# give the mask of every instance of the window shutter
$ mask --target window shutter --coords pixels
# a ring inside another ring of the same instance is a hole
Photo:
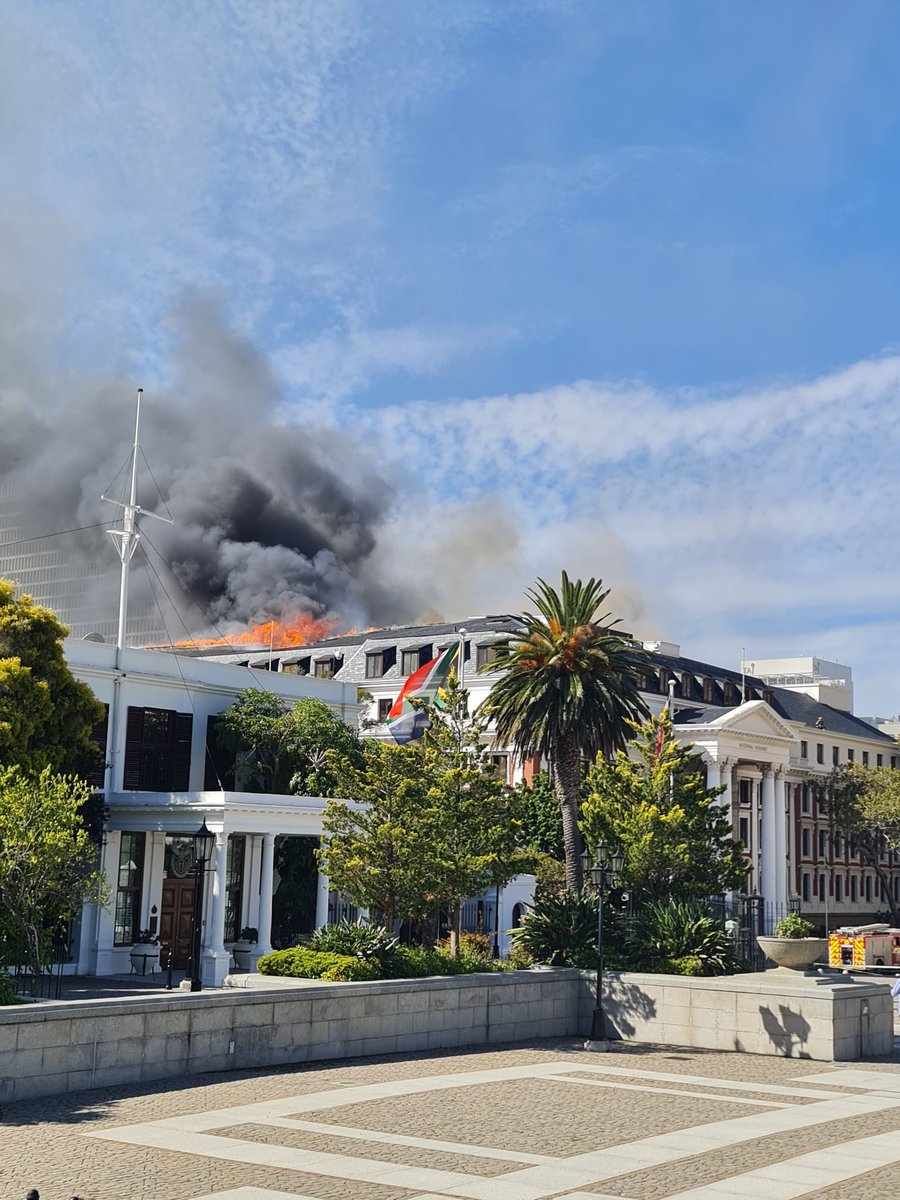
[[[88,783],[97,788],[102,788],[104,783],[107,752],[109,705],[104,705],[104,716],[92,729],[91,740],[97,747],[99,752],[97,760],[93,762],[85,777]]]
[[[172,740],[170,791],[185,791],[189,789],[193,714],[176,712],[172,715],[173,719],[172,724],[173,733]]]
[[[124,760],[123,783],[123,789],[127,791],[141,790],[143,736],[144,728],[144,708],[129,706],[127,714],[125,755]]]

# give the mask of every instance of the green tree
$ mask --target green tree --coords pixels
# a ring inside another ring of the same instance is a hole
[[[665,713],[634,728],[636,736],[631,748],[635,758],[620,750],[611,763],[599,756],[588,772],[586,783],[587,796],[582,806],[582,830],[588,847],[593,850],[599,841],[622,846],[626,858],[620,886],[633,892],[638,901],[670,897],[687,900],[705,898],[743,885],[747,868],[741,844],[733,839],[730,818],[717,801],[723,789],[707,788],[705,770],[692,745],[682,745],[674,738],[670,717]]]
[[[219,745],[236,754],[236,778],[240,786],[250,791],[319,796],[338,795],[336,765],[343,759],[355,764],[363,761],[358,733],[321,701],[306,697],[292,703],[269,692],[252,688],[246,690],[230,708],[220,715],[216,728]]]
[[[567,890],[577,893],[582,885],[578,823],[582,758],[594,759],[599,753],[608,757],[626,745],[629,719],[646,716],[647,709],[638,691],[637,672],[645,654],[630,641],[613,632],[616,621],[596,615],[609,594],[599,579],[571,581],[564,571],[559,593],[542,580],[527,595],[538,611],[520,616],[525,633],[499,646],[491,669],[503,671],[486,701],[501,741],[511,742],[523,758],[539,752],[550,761],[562,820]]]
[[[424,735],[420,752],[422,773],[427,783],[425,804],[420,816],[429,855],[429,867],[435,896],[450,918],[450,953],[455,959],[459,951],[462,905],[466,898],[477,896],[488,887],[501,886],[532,865],[532,857],[525,851],[520,791],[507,788],[497,775],[485,736],[486,716],[468,716],[466,694],[452,673],[446,688],[442,689],[430,713],[431,725]]]
[[[360,766],[345,757],[335,763],[337,789],[343,800],[330,799],[323,815],[324,841],[318,852],[318,861],[334,888],[350,898],[356,906],[370,908],[391,929],[396,919],[420,919],[435,907],[429,847],[423,830],[422,815],[427,789],[420,754],[410,747],[397,747],[372,740],[366,741]]]
[[[26,951],[28,968],[35,974],[40,970],[42,937],[60,922],[70,919],[85,902],[106,903],[104,878],[94,870],[97,852],[82,821],[81,809],[90,793],[88,785],[75,777],[56,774],[46,767],[38,776],[30,776],[14,765],[0,769],[0,903],[6,924],[22,937]]]
[[[894,897],[891,872],[881,857],[886,849],[900,852],[900,773],[892,768],[878,767],[872,768],[854,763],[836,767],[818,789],[820,796],[827,804],[832,832],[838,831],[855,846],[863,863],[872,869],[880,881],[889,908],[892,924],[900,924],[900,905]]]
[[[87,685],[75,679],[64,658],[63,641],[68,632],[51,611],[34,603],[28,595],[16,598],[14,584],[0,579],[0,765],[18,765],[27,771],[38,772],[49,766],[54,772],[85,774],[98,762],[99,752],[91,737],[94,726],[103,718],[103,708]]]
[[[552,779],[548,773],[542,771],[535,774],[530,784],[523,781],[514,786],[523,827],[525,845],[536,853],[564,862],[565,854],[561,812]]]

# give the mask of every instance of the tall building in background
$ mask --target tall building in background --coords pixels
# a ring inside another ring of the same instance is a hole
[[[35,528],[33,513],[25,511],[22,498],[14,484],[0,481],[0,577],[14,582],[18,592],[30,594],[35,601],[53,610],[75,639],[97,634],[106,641],[115,641],[117,633],[118,587],[118,561],[112,543],[108,547],[108,558],[87,559],[80,549],[75,547],[70,536],[30,538],[53,531]],[[128,643],[132,645],[164,644],[169,640],[154,602],[141,597],[136,588],[129,604]],[[134,576],[140,574],[140,560],[136,558]]]

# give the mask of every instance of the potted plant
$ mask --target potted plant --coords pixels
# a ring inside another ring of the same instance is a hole
[[[130,949],[131,972],[143,975],[154,972],[158,969],[160,952],[159,938],[148,929],[138,931]]]
[[[258,930],[253,927],[243,927],[240,932],[240,938],[232,945],[232,952],[237,970],[252,971],[256,945],[258,940]]]
[[[811,923],[797,914],[790,914],[776,924],[771,936],[758,936],[757,941],[766,956],[780,968],[796,971],[808,971],[817,960],[827,955],[827,939],[809,936],[813,927]]]

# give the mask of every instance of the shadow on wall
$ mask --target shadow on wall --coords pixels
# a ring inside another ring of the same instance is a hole
[[[768,1007],[760,1006],[759,1011],[764,1029],[777,1053],[786,1057],[810,1058],[811,1056],[804,1048],[808,1040],[811,1025],[802,1016],[781,1004],[778,1009],[780,1018]]]
[[[637,1028],[628,1018],[632,1017],[643,1022],[655,1019],[657,1015],[657,1003],[637,985],[629,982],[617,974],[610,974],[604,977],[604,1004],[605,1022],[611,1036],[622,1038],[634,1037]]]

